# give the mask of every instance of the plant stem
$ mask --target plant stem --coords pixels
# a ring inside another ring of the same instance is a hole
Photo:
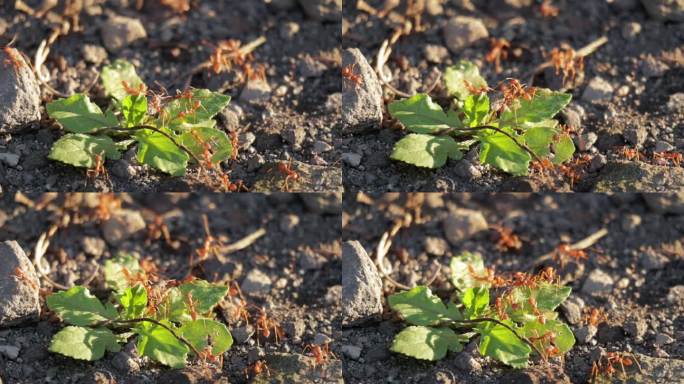
[[[448,323],[452,323],[453,325],[462,324],[475,324],[485,322],[491,322],[502,326],[507,329],[511,332],[519,339],[530,346],[539,356],[544,356],[535,345],[526,338],[518,334],[517,331],[508,325],[497,319],[488,317],[482,317],[484,318],[479,318],[467,320],[449,320]]]
[[[155,319],[149,318],[143,317],[145,318],[139,318],[124,320],[109,320],[105,321],[95,324],[95,326],[104,326],[110,324],[129,324],[134,323],[149,322],[159,326],[165,329],[171,333],[174,337],[183,343],[191,349],[196,356],[201,356],[201,352],[191,344],[187,339],[182,336],[177,334],[172,328]]]
[[[483,126],[469,127],[451,127],[435,132],[434,135],[438,136],[447,135],[455,131],[478,131],[490,129],[500,133],[506,136],[512,140],[515,144],[527,152],[537,161],[541,162],[541,159],[525,144],[518,141],[514,136],[500,128],[488,125]]]
[[[160,134],[172,141],[174,145],[178,147],[188,154],[191,158],[199,164],[201,164],[201,160],[194,155],[186,146],[179,142],[171,135],[153,126],[145,125],[136,126],[127,128],[119,127],[107,127],[98,129],[88,133],[92,135],[105,134],[108,132],[125,132],[145,130],[150,130]]]

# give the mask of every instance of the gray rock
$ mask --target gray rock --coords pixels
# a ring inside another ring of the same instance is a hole
[[[102,63],[107,59],[108,55],[106,49],[102,46],[90,44],[86,44],[81,47],[81,52],[85,61],[92,64],[98,65]]]
[[[674,112],[684,112],[684,93],[677,93],[670,95],[669,99],[666,105],[669,111]]]
[[[643,197],[646,203],[651,210],[652,211],[659,214],[684,214],[684,191],[680,192],[671,192],[655,194],[644,194]]]
[[[648,135],[646,128],[642,125],[637,123],[637,125],[628,128],[624,131],[623,135],[626,141],[633,146],[641,146],[645,142]]]
[[[251,80],[247,82],[240,95],[240,101],[247,103],[254,103],[265,102],[269,100],[271,96],[271,88],[267,81],[259,79],[257,80]]]
[[[341,348],[342,353],[353,360],[357,360],[361,357],[362,348],[354,345],[343,345]]]
[[[645,59],[641,61],[640,68],[642,75],[648,78],[655,78],[662,77],[669,68],[666,64],[660,61],[649,55]]]
[[[668,303],[673,304],[679,303],[684,301],[684,285],[678,285],[670,288],[666,297]]]
[[[342,126],[344,131],[352,133],[362,131],[372,127],[376,127],[381,124],[383,116],[383,90],[375,72],[361,52],[361,51],[355,48],[351,48],[343,51],[342,58],[342,66],[351,68],[360,79],[358,84],[347,79],[343,79],[342,108]]]
[[[312,150],[313,153],[318,154],[328,152],[334,149],[335,148],[331,145],[323,141],[317,140],[314,144]]]
[[[309,17],[312,19],[320,21],[337,21],[341,20],[342,14],[342,0],[298,0],[301,6]]]
[[[613,94],[614,90],[613,86],[607,81],[600,77],[594,77],[589,83],[585,89],[582,95],[582,100],[589,102],[607,101],[611,99]]]
[[[315,59],[310,55],[306,54],[299,62],[298,69],[300,76],[307,78],[316,78],[321,77],[326,70],[327,70],[327,66],[323,63]]]
[[[580,131],[582,128],[582,115],[577,108],[572,108],[572,106],[576,104],[571,104],[568,108],[564,109],[561,113],[563,117],[566,124],[575,130]]]
[[[104,240],[98,237],[87,236],[82,238],[81,239],[81,244],[83,251],[87,254],[97,258],[101,257],[105,250],[106,244]]]
[[[281,217],[279,226],[282,231],[288,233],[292,233],[299,223],[300,221],[299,216],[292,214],[286,214]]]
[[[586,325],[588,326],[583,326],[576,329],[574,333],[576,339],[578,343],[585,344],[589,344],[596,334],[598,330],[596,326],[592,325]]]
[[[561,308],[568,322],[573,325],[576,325],[580,323],[582,319],[581,308],[579,304],[574,301],[566,300],[561,304]]]
[[[17,166],[19,162],[20,156],[16,154],[12,153],[0,153],[0,162],[2,162],[13,168]]]
[[[255,268],[248,273],[242,282],[241,288],[244,293],[249,295],[254,294],[264,294],[269,292],[272,284],[270,277],[260,270]]]
[[[299,260],[299,264],[300,268],[306,271],[311,270],[317,270],[322,268],[328,260],[324,256],[317,253],[311,248],[305,248],[300,254]]]
[[[111,173],[115,176],[122,179],[126,180],[134,178],[138,173],[138,168],[125,159],[115,160],[111,168]]]
[[[628,22],[624,24],[623,25],[621,31],[622,37],[626,39],[627,40],[633,40],[642,30],[642,25],[637,22]]]
[[[460,352],[456,357],[454,361],[455,366],[460,370],[467,372],[480,372],[482,369],[481,365],[470,353],[464,352]]]
[[[140,366],[133,356],[131,356],[127,351],[121,351],[116,353],[112,359],[112,365],[121,373],[127,374],[130,373],[136,373],[140,371]]]
[[[20,348],[16,346],[12,345],[0,345],[0,355],[4,355],[5,356],[11,360],[15,360],[19,357]]]
[[[291,145],[296,150],[300,149],[306,137],[306,132],[304,128],[299,126],[293,128],[287,129],[282,135],[283,140]]]
[[[0,244],[0,287],[0,328],[21,324],[25,322],[38,320],[41,311],[39,294],[40,282],[33,265],[16,241],[6,241]],[[18,267],[29,280],[19,279],[15,273]]]
[[[13,53],[13,57],[17,59],[20,66],[15,68],[13,65],[6,64],[6,60],[13,61],[4,50],[0,50],[0,94],[0,133],[14,133],[19,132],[22,128],[30,123],[40,120],[41,91],[37,80],[29,65],[24,59],[20,52],[13,48],[9,48]]]
[[[467,160],[462,160],[456,163],[454,170],[455,174],[463,178],[472,180],[481,178],[482,174],[478,166]]]
[[[314,194],[310,193],[300,195],[300,197],[310,212],[326,214],[341,214],[341,204],[342,194],[340,193]]]
[[[598,269],[593,270],[586,279],[582,287],[582,292],[587,294],[594,295],[605,293],[610,293],[612,290],[614,282],[611,276],[600,269],[596,268]]]
[[[102,223],[101,230],[102,228],[103,236],[109,245],[116,246],[120,245],[120,244],[146,228],[145,222],[140,212],[133,210],[123,209],[118,212],[108,220]]]
[[[667,21],[665,20],[678,21],[684,21],[684,0],[641,0],[641,2],[646,9],[650,16],[657,20]]]
[[[651,192],[660,192],[684,189],[684,169],[680,167],[661,166],[627,161],[610,161],[602,170],[597,179],[597,182],[594,187],[594,192],[638,192],[642,193]]]
[[[632,337],[637,340],[642,340],[646,333],[648,327],[646,321],[643,319],[639,319],[637,320],[629,321],[625,324],[624,328],[626,333]]]
[[[653,248],[648,248],[641,254],[640,259],[640,263],[642,267],[648,270],[658,270],[663,268],[670,260],[665,256],[656,252]]]
[[[607,163],[607,158],[605,155],[598,153],[600,154],[598,154],[592,158],[589,168],[589,172],[596,172],[602,169]]]
[[[449,52],[447,48],[441,45],[427,44],[424,48],[424,55],[426,60],[431,63],[438,64],[443,63],[449,56]]]
[[[582,134],[575,137],[575,142],[580,152],[581,151],[587,151],[591,149],[594,145],[598,139],[598,135],[592,131],[588,133]]]
[[[449,244],[443,238],[437,237],[429,236],[425,237],[423,242],[424,244],[425,251],[429,254],[436,256],[442,256],[446,253],[449,248]]]
[[[362,156],[361,154],[354,153],[348,152],[350,153],[343,153],[341,156],[342,161],[349,165],[353,167],[357,167],[361,164]]]
[[[626,232],[632,232],[641,225],[642,220],[641,216],[634,214],[627,214],[622,217],[621,221],[621,225],[622,229]]]
[[[138,40],[147,38],[147,34],[143,25],[139,19],[115,15],[109,18],[103,25],[101,29],[101,35],[104,46],[112,53],[116,53],[134,42]]]
[[[460,54],[463,49],[468,47],[481,40],[488,38],[489,36],[487,29],[481,19],[463,16],[457,16],[448,20],[448,21],[443,30],[444,38],[447,47],[453,54]]]
[[[671,144],[667,142],[662,140],[657,140],[654,147],[654,152],[671,152],[675,150],[675,147]]]
[[[237,344],[241,344],[246,343],[255,332],[254,326],[247,324],[247,325],[238,327],[231,329],[231,334]]]
[[[662,333],[658,333],[657,335],[656,333],[654,344],[657,346],[662,346],[674,343],[674,339],[670,336],[666,334]]]
[[[450,243],[455,246],[460,246],[461,243],[479,233],[488,229],[488,225],[484,216],[480,211],[451,207],[449,216],[443,221],[443,228],[445,236]]]
[[[659,358],[640,354],[636,354],[636,358],[641,366],[641,370],[635,370],[629,373],[629,381],[636,383],[680,383],[684,382],[684,360],[676,358]]]
[[[383,287],[381,278],[373,262],[359,242],[355,241],[348,241],[343,244],[342,261],[342,300],[344,304],[342,308],[342,323],[346,326],[361,324],[368,321],[380,319],[383,309]]]
[[[318,345],[323,345],[328,344],[332,342],[332,338],[327,335],[323,333],[317,333],[314,337],[313,344]]]

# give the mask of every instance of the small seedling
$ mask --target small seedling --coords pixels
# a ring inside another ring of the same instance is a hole
[[[174,96],[151,94],[149,101],[147,96],[148,90],[129,62],[118,60],[104,68],[101,75],[106,95],[112,98],[112,105],[104,112],[84,94],[77,94],[65,99],[59,99],[46,105],[49,116],[61,124],[68,133],[53,144],[49,158],[71,165],[90,169],[97,175],[104,173],[104,160],[117,160],[133,143],[137,144],[137,161],[174,176],[184,176],[190,159],[202,168],[212,168],[219,163],[232,158],[233,147],[226,133],[216,128],[216,122],[213,118],[229,103],[230,97],[222,94],[200,89],[189,89]],[[148,101],[153,107],[148,111]]]
[[[155,281],[133,256],[120,256],[106,262],[104,269],[106,284],[113,292],[105,304],[92,295],[86,287],[76,286],[68,290],[52,294],[46,298],[48,308],[69,325],[54,335],[49,350],[72,358],[91,361],[101,359],[106,351],[118,352],[129,339],[135,337],[137,349],[140,354],[174,368],[185,367],[189,353],[202,360],[211,360],[220,355],[231,347],[233,340],[226,326],[214,319],[213,308],[228,294],[228,287],[199,280],[190,280],[179,283],[172,281]]]
[[[479,144],[480,162],[514,175],[528,175],[531,161],[543,162],[547,160],[557,166],[571,159],[576,149],[571,136],[560,127],[557,120],[553,119],[571,100],[572,95],[545,89],[526,87],[515,79],[509,79],[497,87],[503,98],[496,109],[490,108],[489,87],[473,63],[461,61],[458,65],[448,68],[444,76],[447,90],[454,103],[445,110],[426,94],[418,94],[408,99],[388,104],[388,110],[392,117],[400,121],[411,133],[395,144],[391,158],[421,167],[438,168],[443,166],[448,158],[460,160],[473,145]]]
[[[435,361],[444,358],[448,351],[459,352],[470,339],[479,334],[479,350],[482,355],[490,357],[515,368],[528,367],[530,355],[533,351],[544,360],[562,355],[569,351],[575,343],[575,339],[569,327],[559,320],[555,310],[570,294],[571,288],[560,285],[553,269],[546,269],[537,275],[519,272],[507,277],[495,274],[493,270],[485,268],[481,255],[465,253],[451,260],[451,281],[457,290],[446,304],[425,286],[417,286],[411,290],[388,296],[389,306],[411,325],[395,336],[391,350],[414,358]],[[492,297],[494,305],[489,304]]]

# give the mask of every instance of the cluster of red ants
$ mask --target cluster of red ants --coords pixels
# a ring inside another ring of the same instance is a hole
[[[214,74],[218,74],[232,70],[236,66],[240,68],[239,76],[241,77],[241,82],[248,80],[266,80],[266,75],[265,68],[261,63],[253,67],[250,62],[254,59],[251,53],[245,54],[240,51],[241,45],[240,40],[230,39],[217,43],[219,44],[213,47],[213,51],[209,59],[210,64]]]
[[[682,153],[664,151],[666,152],[653,152],[652,157],[652,162],[658,165],[669,166],[671,164],[678,167],[680,166],[684,160]],[[620,148],[620,155],[626,159],[632,161],[640,161],[648,159],[647,153],[642,152],[635,148],[625,147]]]

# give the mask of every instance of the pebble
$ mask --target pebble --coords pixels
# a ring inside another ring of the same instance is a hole
[[[299,0],[300,5],[311,19],[319,21],[337,21],[341,19],[342,13],[342,0]]]
[[[12,153],[0,153],[0,162],[2,162],[8,165],[13,168],[17,166],[19,162],[20,156],[16,154]]]
[[[468,47],[479,41],[489,37],[488,31],[481,19],[464,16],[457,16],[448,20],[443,30],[444,39],[447,47],[453,54],[461,54],[463,49]]]
[[[344,326],[356,325],[380,318],[383,311],[383,285],[375,265],[362,246],[358,241],[348,241],[343,244],[342,257],[342,300],[345,304],[342,308],[342,322]]]
[[[313,153],[318,154],[328,152],[332,150],[333,146],[323,141],[317,140],[319,141],[314,142],[313,148],[312,151]]]
[[[341,157],[342,161],[343,161],[347,164],[353,167],[358,167],[361,163],[362,155],[355,153],[347,152],[349,153],[343,153]]]
[[[254,333],[255,331],[253,326],[249,324],[234,328],[231,331],[232,336],[237,344],[242,344],[247,342]]]
[[[638,341],[642,340],[646,333],[647,329],[647,325],[646,321],[642,319],[635,320],[629,321],[625,324],[624,328],[626,333]]]
[[[0,244],[0,289],[0,328],[7,327],[31,321],[38,320],[41,310],[39,296],[40,282],[32,263],[16,241],[6,241]],[[14,277],[14,272],[19,267],[31,282],[29,283]]]
[[[104,252],[106,247],[106,243],[103,239],[98,237],[87,236],[82,238],[81,239],[81,245],[85,253],[96,258],[101,257]]]
[[[671,152],[675,150],[675,147],[671,144],[665,141],[659,140],[657,140],[654,149],[655,152]]]
[[[299,264],[300,268],[306,271],[313,270],[317,270],[322,268],[327,262],[327,260],[324,256],[317,253],[311,248],[307,248],[300,253]]]
[[[314,339],[313,344],[318,345],[323,345],[331,343],[333,341],[328,335],[321,333],[317,333],[314,337]]]
[[[642,75],[648,78],[657,78],[662,77],[669,68],[666,64],[656,59],[652,56],[648,56],[643,60],[641,61],[640,68]]]
[[[575,301],[566,300],[561,304],[561,308],[568,322],[573,325],[576,325],[580,323],[582,319],[581,306]]]
[[[467,160],[462,160],[458,162],[457,161],[454,171],[456,175],[462,178],[472,180],[479,179],[482,175],[482,173],[478,167],[478,166]]]
[[[116,53],[136,41],[147,37],[146,31],[143,25],[139,19],[126,17],[117,15],[113,15],[101,26],[101,35],[104,46],[112,53]]]
[[[121,159],[115,161],[111,167],[111,171],[113,175],[119,178],[128,180],[133,178],[137,176],[138,172],[138,168],[125,159]]]
[[[454,361],[455,366],[459,369],[466,372],[480,372],[482,369],[481,365],[470,353],[464,352],[460,352],[456,357]]]
[[[644,194],[643,198],[650,209],[652,211],[659,214],[667,214],[684,215],[684,191],[679,192],[652,194]]]
[[[0,354],[5,356],[11,360],[15,360],[19,357],[20,348],[16,346],[10,345],[0,345]]]
[[[675,304],[684,301],[684,285],[678,285],[670,288],[666,297],[667,301],[671,304]]]
[[[299,61],[298,70],[299,75],[305,78],[317,78],[322,76],[327,69],[326,65],[319,61],[314,59],[311,55],[306,55]]]
[[[666,105],[669,111],[674,112],[680,112],[680,111],[684,112],[684,93],[677,93],[670,95],[670,96]]]
[[[438,237],[429,236],[425,237],[423,241],[425,250],[429,254],[435,256],[444,256],[449,248],[449,245],[447,241],[442,238]]]
[[[361,357],[362,348],[354,345],[343,345],[341,348],[342,353],[353,360],[357,360]]]
[[[265,102],[269,100],[271,95],[271,88],[267,81],[259,79],[248,81],[241,93],[239,98],[241,102],[250,103],[254,103]]]
[[[260,270],[255,268],[250,271],[246,276],[242,282],[241,287],[242,291],[248,295],[253,294],[263,294],[268,293],[271,287],[272,282],[270,277]]]
[[[488,225],[484,216],[480,211],[451,207],[449,216],[443,221],[443,228],[445,236],[450,243],[455,246],[460,246],[462,242],[470,238],[479,233],[488,229]]]
[[[634,146],[641,146],[646,140],[648,133],[646,129],[643,125],[636,123],[638,125],[627,128],[624,132],[623,135],[626,141],[630,144]]]
[[[85,61],[92,64],[99,65],[106,61],[108,57],[107,51],[104,47],[97,45],[90,44],[86,44],[81,47],[81,52]]]
[[[578,343],[585,344],[589,344],[596,334],[598,330],[596,326],[590,324],[590,325],[583,326],[576,329],[574,333],[576,339]]]
[[[292,214],[286,214],[281,217],[279,226],[282,231],[289,234],[293,232],[295,228],[299,225],[300,221],[299,216]]]
[[[427,44],[424,48],[424,55],[426,60],[431,63],[435,64],[439,64],[444,62],[449,56],[449,52],[447,48],[441,45],[431,44]]]
[[[622,37],[626,39],[627,40],[633,40],[640,32],[641,34],[642,26],[637,22],[626,22],[622,27],[621,31]]]
[[[107,243],[113,246],[117,246],[146,228],[146,224],[140,212],[133,210],[124,209],[119,211],[109,219],[103,222],[101,226],[103,236]]]
[[[119,372],[127,374],[130,373],[135,373],[140,370],[140,366],[136,360],[129,353],[124,351],[121,351],[116,353],[112,359],[112,364]]]
[[[674,339],[670,336],[666,334],[662,333],[658,333],[657,335],[656,333],[654,344],[657,346],[662,346],[674,343]]]
[[[589,168],[589,172],[596,172],[602,169],[607,163],[607,157],[602,154],[598,154],[592,158]]]
[[[582,100],[593,103],[594,102],[611,100],[614,90],[613,86],[607,81],[600,77],[594,77],[589,83],[585,89],[582,95]]]
[[[246,132],[239,134],[239,137],[238,137],[240,149],[245,150],[249,149],[254,143],[256,140],[256,136],[254,133],[250,132]]]
[[[24,65],[17,69],[8,70],[4,68],[0,71],[0,133],[13,133],[21,131],[25,126],[40,119],[41,90],[37,80],[33,72],[24,60],[19,51],[9,47]],[[4,50],[0,50],[0,68],[5,60],[12,60],[7,55]],[[10,155],[4,162],[15,163],[14,154],[5,154]],[[18,163],[18,156],[16,160]]]
[[[575,137],[575,142],[579,150],[583,152],[588,151],[592,148],[598,139],[598,135],[592,131],[588,133],[582,134]]]
[[[343,87],[341,111],[342,123],[343,130],[352,133],[366,130],[368,128],[380,126],[383,118],[383,90],[376,74],[360,50],[353,48],[343,50],[342,57],[342,64],[343,68],[349,67],[354,69],[354,74],[360,78],[359,84],[343,78]]]
[[[671,21],[684,21],[684,2],[680,0],[641,0],[641,2],[646,9],[650,16],[657,20],[664,21],[670,20]]]
[[[287,129],[282,135],[283,140],[291,145],[295,150],[299,150],[304,142],[306,136],[306,132],[304,128],[299,126],[293,128]]]
[[[669,261],[669,259],[665,256],[656,252],[654,249],[650,248],[641,253],[640,259],[640,265],[647,270],[658,270],[664,268]]]
[[[614,282],[611,276],[600,269],[596,268],[598,269],[593,270],[586,279],[582,287],[582,292],[587,294],[594,295],[605,293],[610,293],[612,290]]]

